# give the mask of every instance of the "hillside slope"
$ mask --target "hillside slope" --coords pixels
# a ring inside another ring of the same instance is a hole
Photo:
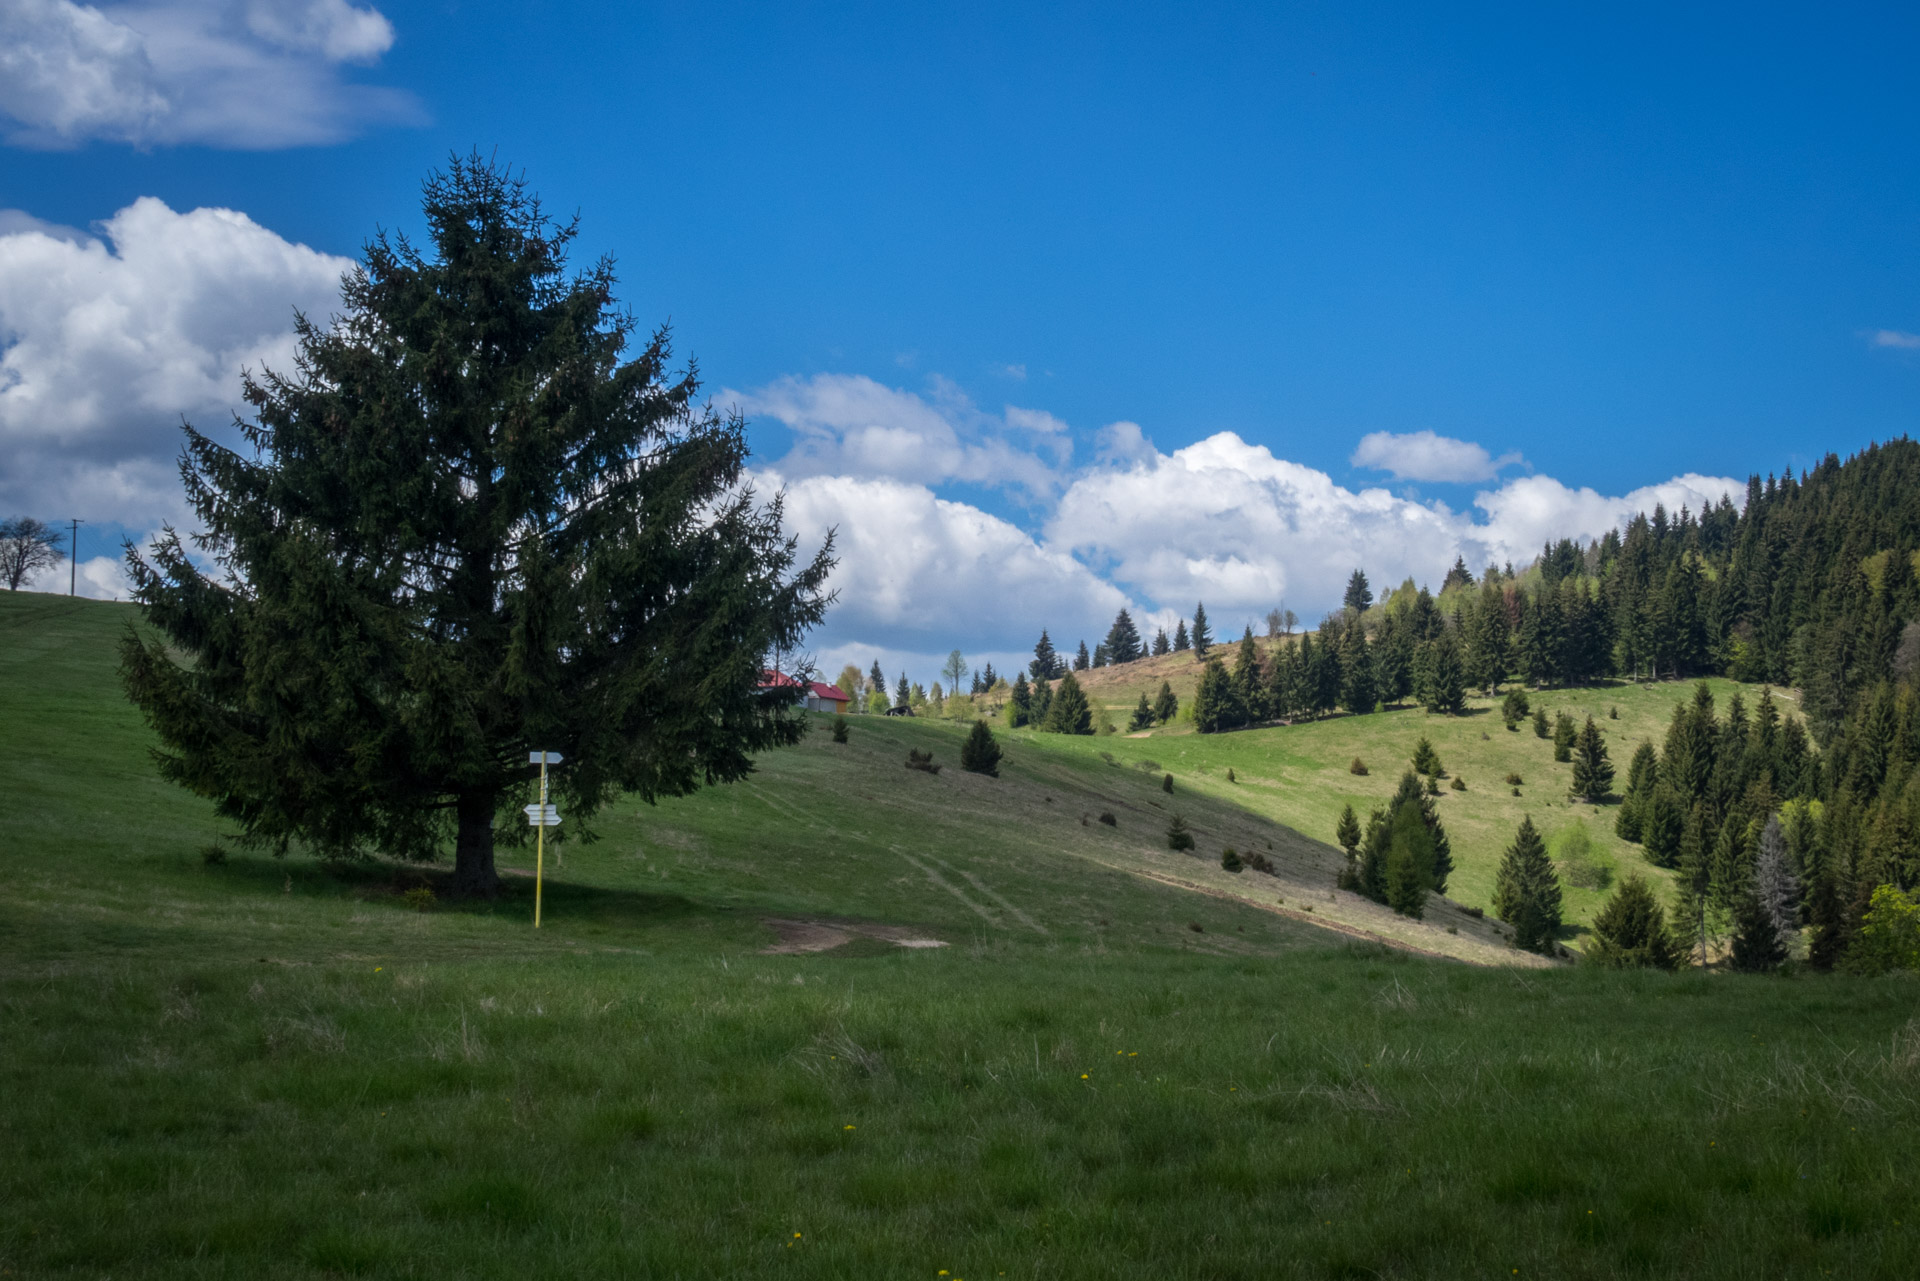
[[[1539,963],[1506,948],[1495,927],[1437,899],[1426,921],[1412,921],[1331,887],[1340,853],[1183,776],[1170,795],[1142,758],[1123,762],[1092,740],[1005,733],[1007,759],[997,780],[958,770],[959,725],[859,717],[847,745],[832,743],[824,716],[800,746],[763,755],[751,779],[652,807],[624,801],[592,820],[594,842],[582,844],[577,818],[550,862],[546,920],[558,937],[644,948],[661,919],[714,931],[731,946],[767,946],[778,934],[762,920],[848,919],[912,927],[949,942],[1023,941],[1045,947],[1267,950],[1355,936],[1480,963]],[[199,863],[220,832],[208,805],[158,781],[146,756],[150,739],[118,688],[113,642],[138,616],[131,607],[20,592],[0,598],[0,715],[16,727],[18,843],[5,857],[30,873],[36,890],[20,903],[82,947],[94,931],[133,931],[156,896],[224,937],[236,924],[211,915],[244,902],[246,931],[271,937],[282,902],[259,896],[263,886],[334,896],[347,905],[373,881],[401,888],[419,878],[408,868],[327,869],[310,860],[231,851],[217,869]],[[485,937],[487,915],[462,911],[407,924],[454,940]],[[499,858],[516,890],[500,911],[526,913],[532,849],[505,847]],[[1223,872],[1218,861],[1225,846],[1266,854],[1278,874]],[[1193,855],[1169,852],[1164,833],[1177,812],[1197,836]],[[932,752],[943,768],[937,775],[904,768],[910,747]],[[340,925],[349,935],[391,926],[360,910]]]

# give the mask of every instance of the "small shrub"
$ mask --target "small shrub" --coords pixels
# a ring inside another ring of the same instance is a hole
[[[1544,739],[1551,737],[1552,731],[1544,706],[1533,710],[1532,721],[1534,731],[1537,738]]]
[[[1003,752],[984,720],[976,720],[961,748],[961,763],[964,770],[992,777],[998,777],[998,766],[1003,756]]]
[[[1181,817],[1176,814],[1171,819],[1167,833],[1168,849],[1175,851],[1189,851],[1195,848],[1194,838]]]
[[[1163,792],[1170,794],[1174,791],[1174,782],[1172,774],[1168,773],[1163,776],[1162,788]]]
[[[1440,795],[1440,790],[1437,778],[1429,776],[1426,781],[1425,789],[1428,796],[1436,796]]]
[[[209,843],[201,848],[200,853],[204,865],[212,867],[223,866],[227,863],[227,854],[225,849],[217,843]]]
[[[436,904],[436,897],[432,889],[425,886],[418,886],[405,892],[402,896],[403,903],[417,912],[429,912]]]
[[[1524,782],[1523,778],[1516,772],[1509,772],[1505,778],[1505,782],[1511,786],[1521,786]]]
[[[1275,874],[1275,869],[1273,863],[1262,853],[1254,850],[1243,857],[1247,866],[1255,871],[1269,875]]]
[[[1477,906],[1464,908],[1465,913],[1475,919],[1484,919],[1484,909]]]
[[[1559,874],[1568,884],[1587,889],[1606,890],[1612,885],[1614,873],[1613,861],[1603,850],[1595,846],[1584,823],[1577,820],[1556,834],[1550,843],[1551,854]]]
[[[1187,928],[1191,931],[1197,933],[1204,933],[1204,928],[1200,923],[1190,921]]]
[[[844,745],[849,739],[849,723],[845,715],[836,715],[832,727],[831,737],[833,742]]]
[[[1098,821],[1103,824],[1110,827],[1117,827],[1117,821],[1115,816],[1110,812],[1102,812],[1098,817]]]
[[[1457,926],[1450,925],[1446,927],[1447,933],[1457,935],[1458,931]]]
[[[1619,717],[1617,706],[1611,706],[1608,713],[1609,719],[1617,720]]]
[[[924,771],[933,774],[937,774],[941,767],[933,761],[932,752],[924,752],[910,748],[905,764],[906,768]]]
[[[1232,847],[1226,847],[1221,857],[1221,867],[1228,872],[1238,874],[1244,870],[1245,865],[1242,859]]]
[[[1516,797],[1520,797],[1523,794],[1518,786],[1511,788],[1511,794]]]
[[[1439,756],[1428,739],[1422,735],[1417,743],[1411,759],[1412,767],[1416,773],[1428,776],[1438,776],[1444,772]]]
[[[1369,773],[1368,768],[1362,760],[1356,756],[1352,760],[1349,766],[1349,773],[1356,776],[1365,776]]]
[[[1451,791],[1463,791],[1468,790],[1463,778],[1459,776],[1454,776],[1450,784]]]
[[[1229,783],[1236,783],[1237,779],[1234,771],[1230,766],[1227,771],[1226,778]]]

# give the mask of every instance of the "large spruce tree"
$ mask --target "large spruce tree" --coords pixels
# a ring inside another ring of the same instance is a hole
[[[244,378],[255,421],[238,424],[250,451],[232,452],[188,426],[181,469],[207,561],[196,561],[172,529],[128,566],[153,632],[126,640],[122,662],[129,692],[159,736],[162,775],[214,801],[249,840],[280,849],[297,840],[333,857],[374,851],[427,860],[453,838],[457,894],[494,894],[496,821],[520,839],[533,748],[564,753],[552,790],[572,832],[620,791],[651,800],[746,776],[757,750],[797,741],[804,725],[788,690],[761,687],[763,655],[795,648],[825,609],[826,548],[795,572],[795,543],[782,534],[779,500],[761,506],[742,484],[745,426],[701,407],[694,374],[672,374],[665,330],[633,350],[634,324],[615,304],[610,260],[569,275],[573,224],[555,225],[519,180],[477,156],[458,160],[424,184],[427,247],[382,232],[343,282],[342,315],[325,324],[297,316],[294,366]]]

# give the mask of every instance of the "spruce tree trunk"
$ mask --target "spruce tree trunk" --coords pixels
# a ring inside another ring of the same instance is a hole
[[[493,898],[499,894],[500,881],[495,868],[493,831],[496,797],[492,792],[468,792],[458,795],[457,806],[458,829],[452,890],[455,898]]]

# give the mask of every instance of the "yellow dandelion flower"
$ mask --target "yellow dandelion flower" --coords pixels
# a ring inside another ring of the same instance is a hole
[[[852,1124],[847,1124],[842,1128],[846,1131],[852,1131],[856,1129],[856,1126]]]

